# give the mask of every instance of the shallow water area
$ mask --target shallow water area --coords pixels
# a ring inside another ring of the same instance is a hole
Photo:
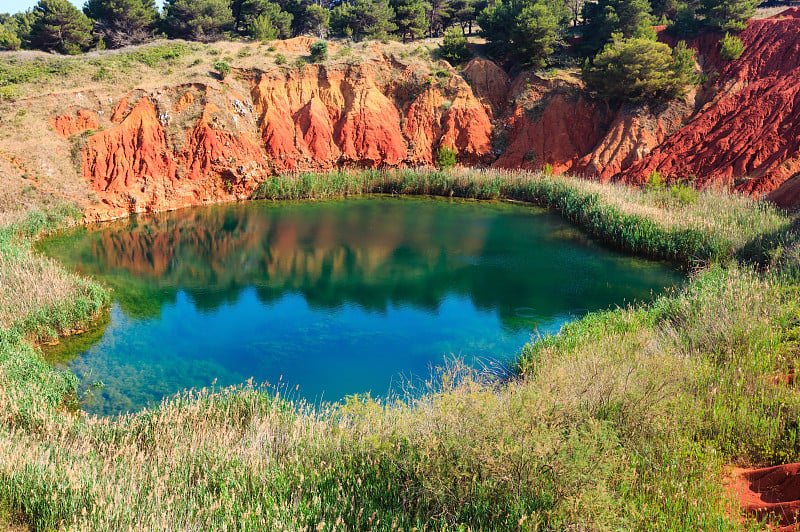
[[[554,214],[528,205],[430,198],[377,196],[314,202],[254,202],[198,208],[77,228],[42,241],[38,247],[74,270],[102,281],[112,288],[113,305],[96,327],[45,351],[52,364],[71,370],[80,378],[84,410],[101,415],[135,411],[185,389],[240,384],[251,378],[257,383],[280,384],[287,395],[312,401],[337,400],[349,394],[370,392],[375,396],[404,392],[431,377],[432,369],[454,356],[474,365],[505,366],[535,334],[554,333],[566,322],[590,311],[652,298],[666,288],[680,283],[684,275],[665,264],[621,255],[596,244]]]

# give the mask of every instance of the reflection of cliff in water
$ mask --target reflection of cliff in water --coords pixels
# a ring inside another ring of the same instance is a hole
[[[450,292],[468,296],[479,309],[496,309],[507,326],[513,326],[519,319],[532,326],[532,311],[519,312],[520,300],[538,316],[548,317],[563,311],[565,296],[576,307],[589,308],[594,300],[607,302],[616,299],[609,291],[621,289],[594,282],[598,275],[612,274],[620,258],[597,250],[553,216],[537,210],[508,205],[479,206],[462,202],[376,198],[333,202],[281,204],[256,203],[193,209],[117,223],[52,242],[50,250],[84,273],[100,277],[114,287],[115,297],[126,312],[138,316],[156,315],[164,302],[173,301],[178,290],[187,291],[198,308],[211,310],[237,299],[244,288],[254,286],[261,302],[270,302],[289,292],[301,293],[312,306],[336,307],[348,302],[379,312],[391,304],[407,304],[434,310]],[[642,285],[641,297],[647,295],[656,279],[663,280],[662,268],[631,282]]]

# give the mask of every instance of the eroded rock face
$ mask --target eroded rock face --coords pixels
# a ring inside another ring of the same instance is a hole
[[[254,77],[251,94],[258,117],[262,143],[279,170],[326,169],[342,165],[352,165],[368,167],[431,164],[436,149],[443,144],[455,147],[463,161],[476,161],[490,155],[491,122],[483,106],[466,83],[454,71],[441,78],[434,78],[386,62],[369,62],[359,65],[307,66],[301,69],[268,72]]]
[[[55,133],[81,148],[82,173],[98,200],[86,208],[88,219],[107,219],[131,213],[167,210],[185,206],[248,197],[260,182],[279,172],[358,167],[424,166],[433,164],[440,146],[455,147],[461,164],[514,169],[551,169],[597,179],[642,184],[654,170],[667,180],[690,180],[701,186],[722,185],[750,195],[765,195],[783,207],[800,208],[800,20],[791,9],[783,18],[754,21],[740,35],[746,48],[741,58],[727,63],[719,57],[719,36],[707,35],[688,43],[698,51],[698,62],[712,80],[680,100],[657,105],[610,105],[591,96],[574,73],[558,72],[547,78],[523,71],[512,81],[502,69],[488,59],[474,58],[459,72],[451,68],[428,68],[374,52],[377,58],[354,64],[315,65],[238,73],[235,83],[210,84],[194,83],[152,91],[134,90],[115,98],[88,97],[53,110],[49,123]],[[305,41],[293,40],[285,46],[306,46]]]
[[[719,184],[748,194],[761,195],[775,191],[770,197],[783,206],[791,207],[799,204],[798,186],[789,184],[800,171],[800,103],[797,98],[800,87],[800,21],[791,9],[785,17],[753,21],[739,36],[745,46],[744,54],[737,60],[726,63],[720,60],[713,41],[699,44],[707,49],[701,49],[719,69],[719,78],[714,88],[719,95],[693,116],[686,124],[653,150],[648,157],[619,173],[617,177],[627,182],[640,183],[654,170],[671,179],[691,179],[700,185]]]
[[[83,174],[101,201],[87,207],[86,218],[93,220],[108,219],[136,212],[153,212],[249,196],[260,181],[272,172],[264,151],[254,134],[254,120],[248,106],[231,90],[224,95],[203,85],[194,85],[187,88],[165,89],[156,94],[131,93],[118,102],[112,114],[112,126],[89,137],[83,152]],[[190,130],[183,129],[184,125],[194,123]]]
[[[240,94],[231,86],[216,87],[199,84],[163,88],[150,93],[135,89],[88,116],[108,115],[110,119],[106,124],[77,122],[71,114],[53,119],[64,136],[105,125],[106,129],[88,136],[82,149],[82,172],[100,201],[87,207],[87,219],[107,219],[135,212],[154,212],[192,205],[249,197],[258,184],[279,171],[324,170],[345,166],[382,167],[432,165],[438,149],[444,145],[455,147],[463,164],[491,162],[492,109],[476,97],[467,82],[453,69],[430,72],[385,59],[360,64],[318,65],[242,74],[239,79],[249,92]]]
[[[75,134],[99,128],[99,124],[97,114],[91,110],[83,109],[78,109],[73,115],[72,113],[51,117],[50,124],[60,137],[67,138]]]
[[[593,149],[604,137],[612,118],[611,110],[606,105],[587,96],[579,80],[542,78],[533,74],[522,74],[514,82],[511,89],[514,102],[496,131],[495,143],[498,156],[494,166],[507,169],[519,168],[537,170],[549,164],[556,174],[575,169],[582,157]]]

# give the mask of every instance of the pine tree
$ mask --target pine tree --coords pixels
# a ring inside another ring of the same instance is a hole
[[[752,18],[755,12],[755,6],[758,4],[758,0],[701,0],[698,12],[705,17],[705,23],[712,28],[721,32],[740,31],[746,27],[748,19]]]
[[[168,35],[173,38],[182,38],[203,41],[212,41],[220,38],[224,32],[232,28],[233,18],[228,0],[166,0],[163,24]]]
[[[392,21],[395,17],[393,10],[386,0],[353,0],[352,2],[340,4],[333,9],[331,16],[331,29],[337,34],[353,38],[354,40],[369,39],[382,39],[397,29]]]
[[[552,51],[560,27],[568,25],[570,18],[569,12],[563,2],[546,2],[541,0],[524,2],[512,0],[500,0],[494,5],[484,9],[478,17],[478,22],[481,28],[480,35],[489,40],[490,50],[497,55],[509,55],[526,65],[541,66],[546,58]]]
[[[426,11],[428,34],[431,37],[438,37],[446,28],[449,24],[452,17],[453,10],[450,4],[450,0],[427,0],[425,5]]]
[[[634,37],[655,39],[655,32],[652,27],[651,10],[648,0],[601,0],[585,3],[583,9],[583,17],[585,22],[583,32],[583,50],[586,55],[593,55],[611,41],[614,34],[619,33],[624,40]]]
[[[30,32],[31,45],[35,48],[48,51],[56,51],[62,53],[78,53],[89,48],[92,40],[91,30],[92,25],[90,20],[67,0],[40,0],[34,8],[34,21]]]
[[[102,36],[106,44],[112,47],[119,47],[141,43],[150,38],[158,18],[158,13],[154,0],[88,0],[84,7],[84,12],[87,16],[95,21],[95,32]]]
[[[425,3],[421,0],[390,0],[389,4],[395,13],[394,23],[397,27],[396,33],[400,36],[403,42],[417,38],[423,35],[427,24],[425,8]]]
[[[238,12],[239,20],[237,28],[240,33],[249,35],[258,40],[269,40],[277,38],[288,38],[293,35],[294,15],[286,11],[280,3],[263,0],[242,0],[239,4]]]
[[[439,56],[454,65],[462,63],[472,57],[472,53],[468,47],[467,40],[463,33],[459,28],[454,27],[446,30],[443,41],[439,49]]]
[[[517,18],[517,22],[512,32],[512,39],[516,49],[515,53],[521,60],[524,65],[540,67],[544,65],[545,58],[553,52],[553,45],[559,25],[556,17],[547,6],[538,3],[524,7]]]
[[[625,101],[645,101],[681,96],[686,86],[697,82],[693,73],[694,53],[682,42],[673,50],[666,44],[647,38],[635,38],[625,39],[619,34],[615,34],[613,40],[595,58],[593,64],[586,67],[584,71],[584,78],[588,87],[596,91],[603,97],[610,100]]]
[[[321,39],[326,37],[330,28],[330,10],[316,4],[311,4],[306,7],[305,14],[305,23],[304,30],[313,32],[316,35]]]

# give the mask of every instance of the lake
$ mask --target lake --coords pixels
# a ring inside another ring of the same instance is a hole
[[[497,371],[514,359],[532,336],[557,332],[563,324],[588,312],[646,300],[683,281],[684,274],[664,263],[629,257],[596,244],[557,215],[528,205],[432,198],[376,196],[313,202],[253,202],[197,208],[76,228],[41,241],[38,247],[76,272],[94,277],[112,289],[112,306],[95,327],[45,350],[48,361],[79,376],[83,409],[105,415],[135,411],[185,389],[239,384],[249,381],[278,385],[287,396],[312,401],[335,401],[355,393],[383,396],[421,389],[437,368],[454,358]],[[100,381],[102,388],[88,389]]]

